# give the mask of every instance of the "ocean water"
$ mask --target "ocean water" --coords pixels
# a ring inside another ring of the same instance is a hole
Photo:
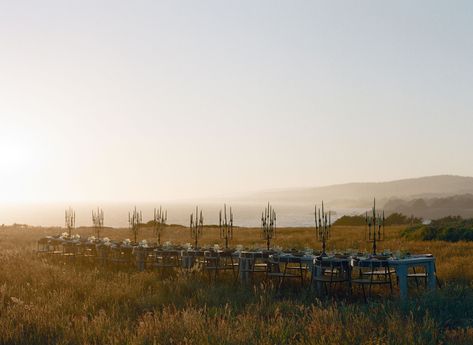
[[[66,208],[71,207],[76,211],[76,226],[92,226],[92,211],[98,207],[104,210],[105,226],[118,227],[128,227],[128,213],[135,207],[143,213],[143,223],[153,219],[153,209],[162,206],[168,213],[168,224],[188,225],[190,214],[195,211],[196,203],[173,203],[139,203],[135,204],[127,203],[105,203],[101,204],[79,203],[63,204],[59,203],[49,204],[6,204],[0,205],[0,224],[10,225],[15,223],[39,226],[64,226],[64,213]],[[277,219],[277,225],[283,227],[305,227],[314,225],[314,206],[307,204],[276,204],[271,204],[276,211]],[[234,226],[260,226],[261,215],[266,205],[261,203],[237,203],[227,206],[227,211],[231,205],[234,217]],[[218,224],[219,210],[224,208],[222,203],[198,203],[199,209],[203,212],[204,224]],[[344,215],[361,214],[365,209],[332,209],[332,222]]]

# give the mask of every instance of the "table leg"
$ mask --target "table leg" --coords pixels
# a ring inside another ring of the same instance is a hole
[[[408,289],[407,266],[403,265],[400,265],[396,267],[396,272],[398,276],[399,279],[400,295],[401,300],[407,300],[408,293]]]
[[[321,267],[319,266],[315,266],[315,268],[314,272],[316,277],[322,276],[324,273]],[[318,295],[320,296],[322,292],[322,282],[318,281],[316,283],[316,290]]]
[[[434,261],[427,263],[426,269],[428,280],[428,287],[430,290],[434,290],[436,287],[436,278],[435,267],[435,263]]]
[[[193,267],[194,261],[194,257],[189,255],[190,256],[183,256],[182,258],[182,262],[181,264],[184,269],[188,269],[189,270]]]
[[[145,259],[144,252],[140,251],[136,253],[136,264],[139,271],[144,271],[145,267],[144,268],[145,264],[144,265]]]
[[[240,258],[239,267],[239,276],[242,283],[247,284],[249,280],[249,275],[250,263],[251,259],[247,258]]]

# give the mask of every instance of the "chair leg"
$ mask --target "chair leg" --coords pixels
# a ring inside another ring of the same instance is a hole
[[[280,278],[280,282],[278,288],[278,290],[280,290],[284,281],[286,277],[286,273],[288,264],[287,261],[284,266],[284,269],[282,278]],[[280,266],[278,266],[278,267],[280,271]]]
[[[310,273],[310,277],[308,285],[308,291],[311,292],[312,292],[312,290],[314,282],[314,274],[313,270],[315,269],[312,269]]]
[[[417,276],[414,276],[417,289],[418,287],[419,289],[419,284]],[[414,275],[415,273],[416,275],[416,272],[415,267],[412,267]]]
[[[284,278],[283,277],[279,277],[278,282],[277,290],[280,291],[281,289]]]
[[[361,284],[362,288],[363,296],[365,304],[366,302],[367,304],[367,298],[365,290],[365,288],[364,284]]]
[[[370,280],[369,287],[369,293],[368,295],[371,299],[371,293],[372,285],[374,278],[374,274],[372,274],[374,269],[372,267],[371,270]]]
[[[237,267],[236,267],[232,265],[232,270],[234,278],[234,283],[236,284],[238,281],[240,273],[240,265],[239,263]]]
[[[302,263],[299,263],[300,269],[301,286],[301,289],[304,285],[304,281],[303,272]]]

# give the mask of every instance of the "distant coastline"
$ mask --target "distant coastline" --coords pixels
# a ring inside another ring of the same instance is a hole
[[[384,208],[387,215],[398,212],[408,216],[420,217],[426,219],[436,219],[451,215],[452,216],[473,217],[473,177],[446,175],[434,176],[375,183],[353,183],[323,187],[290,189],[258,192],[242,196],[226,198],[222,197],[178,202],[164,202],[122,203],[116,202],[94,203],[32,203],[16,204],[0,203],[0,224],[28,224],[34,226],[64,226],[64,209],[71,206],[76,210],[78,226],[91,226],[91,210],[101,207],[105,213],[105,225],[115,227],[128,227],[128,212],[135,206],[143,212],[143,220],[148,222],[152,217],[154,208],[162,206],[168,210],[168,224],[187,225],[191,213],[198,204],[203,211],[205,224],[217,224],[219,211],[225,203],[233,206],[235,217],[235,225],[247,227],[259,226],[261,213],[267,202],[271,202],[277,212],[277,224],[284,227],[301,227],[313,225],[313,211],[315,203],[319,204],[323,199],[328,209],[333,210],[333,221],[345,215],[358,215],[371,208],[375,196],[378,206]]]

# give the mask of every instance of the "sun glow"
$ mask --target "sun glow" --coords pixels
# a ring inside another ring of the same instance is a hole
[[[31,145],[23,138],[14,138],[10,136],[0,138],[0,174],[14,174],[20,171],[29,165],[33,157]]]
[[[32,195],[33,190],[30,185],[31,183],[31,173],[38,171],[36,151],[34,146],[30,139],[26,136],[12,136],[7,134],[0,138],[0,181],[1,191],[0,200],[5,201],[14,201]]]

